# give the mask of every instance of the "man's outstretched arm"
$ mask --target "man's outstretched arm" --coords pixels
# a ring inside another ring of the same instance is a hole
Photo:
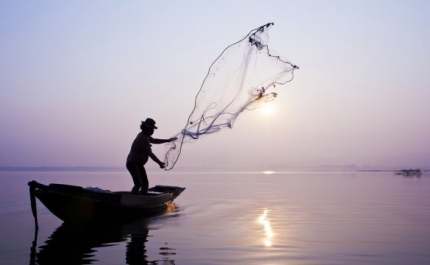
[[[167,139],[160,139],[149,137],[149,142],[155,144],[161,144],[171,142],[176,140],[177,138],[175,137]]]

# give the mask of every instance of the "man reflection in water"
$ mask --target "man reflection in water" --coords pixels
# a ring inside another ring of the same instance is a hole
[[[130,237],[130,241],[127,243],[126,248],[126,264],[133,265],[135,265],[140,264],[138,265],[148,264],[147,255],[146,256],[147,249],[146,251],[145,243],[147,242],[147,238],[148,234],[144,234],[132,235]]]
[[[177,138],[164,139],[160,139],[152,138],[152,135],[157,128],[155,125],[156,122],[151,118],[147,118],[146,120],[141,122],[140,129],[142,130],[137,136],[133,142],[131,148],[130,152],[127,158],[126,166],[132,177],[133,178],[134,186],[132,189],[132,194],[138,194],[140,190],[140,194],[146,194],[149,186],[147,175],[144,166],[147,162],[149,157],[161,167],[159,168],[164,168],[165,164],[158,159],[152,151],[150,143],[155,144],[160,144],[175,141]]]

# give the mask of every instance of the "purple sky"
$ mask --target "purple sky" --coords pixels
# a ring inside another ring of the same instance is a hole
[[[123,166],[132,141],[137,133],[140,121],[150,117],[155,119],[159,128],[154,136],[162,138],[173,136],[183,128],[192,109],[195,96],[210,64],[226,46],[238,40],[252,29],[269,22],[276,23],[271,30],[269,46],[300,67],[291,83],[279,88],[273,115],[265,116],[259,110],[245,113],[239,117],[233,129],[207,137],[196,143],[184,146],[177,167],[221,168],[227,166],[253,169],[329,165],[430,167],[430,51],[430,21],[428,1],[264,1],[179,1],[175,2],[165,1],[52,1],[34,2],[0,1],[0,166]],[[164,146],[157,146],[153,149],[159,158],[164,156]]]

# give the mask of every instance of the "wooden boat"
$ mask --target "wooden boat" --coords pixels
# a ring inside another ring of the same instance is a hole
[[[53,184],[45,185],[34,181],[28,183],[30,190],[31,205],[37,228],[38,227],[37,218],[36,197],[56,216],[65,222],[79,223],[97,220],[98,221],[102,220],[112,222],[120,222],[142,217],[149,216],[166,210],[173,202],[186,188],[174,186],[165,186],[159,185],[149,189],[147,195],[134,195],[130,192],[124,191],[119,191],[113,192],[96,188],[85,188],[78,186],[59,184]]]

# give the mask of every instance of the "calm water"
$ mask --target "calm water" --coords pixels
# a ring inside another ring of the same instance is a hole
[[[34,179],[42,183],[62,183],[113,190],[128,190],[131,186],[131,178],[125,172],[0,172],[0,264],[220,264],[430,264],[430,176],[405,178],[388,173],[277,173],[273,174],[253,173],[178,173],[174,172],[150,173],[150,185],[161,184],[183,186],[187,188],[183,194],[177,198],[174,209],[162,215],[120,226],[82,228],[78,229],[65,226],[38,201],[39,231],[35,239],[34,221],[31,212],[27,182]]]

